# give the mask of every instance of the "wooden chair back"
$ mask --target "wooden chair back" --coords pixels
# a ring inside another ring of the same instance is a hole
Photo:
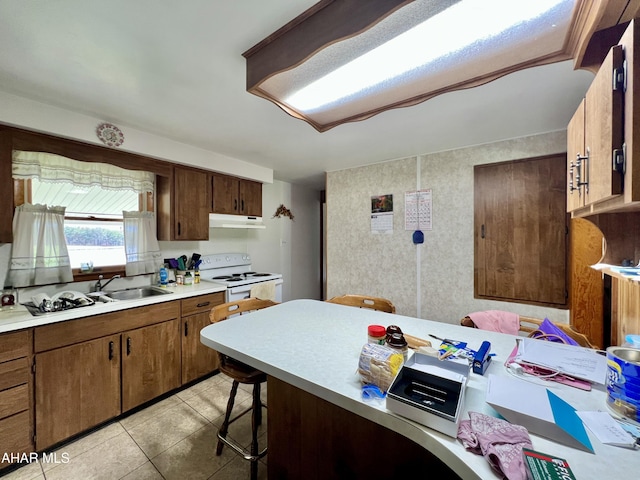
[[[271,306],[277,305],[277,302],[255,298],[248,298],[229,302],[213,307],[210,313],[210,318],[211,324],[225,320],[234,315],[239,315]],[[236,360],[224,354],[217,352],[219,361],[219,370],[235,381],[247,384],[254,384],[266,381],[266,375],[260,371],[250,366]]]
[[[231,316],[265,308],[279,304],[267,299],[248,298],[229,302],[213,307],[210,313],[210,320],[212,324],[227,319]]]
[[[362,308],[366,308],[389,313],[395,313],[395,307],[392,302],[384,298],[352,294],[345,294],[347,295],[337,296],[327,300],[327,302]]]
[[[554,322],[557,327],[574,340],[581,346],[589,348],[597,348],[589,341],[588,337],[576,330],[570,325]],[[528,335],[537,330],[543,321],[532,317],[519,316],[520,326],[520,332],[524,333]],[[472,327],[476,327],[476,326],[469,316],[463,318],[460,322],[461,326]]]

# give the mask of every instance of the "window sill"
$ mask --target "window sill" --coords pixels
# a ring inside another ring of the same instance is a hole
[[[73,276],[74,278],[74,282],[86,281],[90,281],[97,280],[101,274],[106,278],[117,274],[122,277],[126,277],[125,269],[125,265],[117,265],[113,266],[95,267],[92,271],[88,272],[83,272],[78,268],[72,269]]]

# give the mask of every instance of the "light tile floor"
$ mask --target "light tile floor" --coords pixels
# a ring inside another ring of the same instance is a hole
[[[4,480],[177,480],[188,479],[231,480],[250,479],[250,465],[228,447],[224,448],[221,456],[215,456],[217,430],[223,420],[232,380],[222,374],[217,374],[131,415],[124,417],[55,450],[58,463],[31,463],[5,475]],[[250,441],[251,417],[247,414],[230,426],[229,436],[242,445],[248,445]],[[241,385],[236,396],[234,414],[248,408],[251,403],[251,386]],[[263,409],[263,422],[259,434],[260,450],[266,445],[267,437],[266,433],[267,411]],[[258,473],[259,479],[267,479],[266,456],[259,462]],[[266,385],[262,384],[262,397],[266,404]]]

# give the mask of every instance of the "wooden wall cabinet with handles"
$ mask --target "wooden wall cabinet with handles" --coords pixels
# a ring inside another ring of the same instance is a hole
[[[567,138],[567,208],[573,217],[588,217],[600,214],[640,211],[640,168],[638,159],[640,155],[640,95],[635,93],[640,86],[640,23],[638,19],[631,21],[617,44],[611,47],[583,100],[568,125]]]
[[[238,178],[226,175],[212,174],[212,213],[253,216],[262,217],[262,184],[258,182]]]
[[[177,166],[173,168],[172,178],[156,177],[157,215],[157,234],[159,240],[209,240],[209,220],[211,191],[210,172],[193,168]]]
[[[593,205],[614,198],[622,193],[623,163],[617,163],[613,160],[618,158],[622,162],[623,142],[624,52],[622,46],[618,45],[610,50],[595,78],[569,124],[567,130],[568,145],[567,166],[568,183],[567,190],[567,208],[569,212],[589,211]]]

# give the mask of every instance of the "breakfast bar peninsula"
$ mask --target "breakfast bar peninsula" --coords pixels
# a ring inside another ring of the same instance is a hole
[[[201,341],[208,346],[265,372],[268,376],[267,398],[268,412],[268,479],[391,478],[406,478],[410,476],[447,475],[439,478],[496,479],[500,477],[482,456],[466,451],[458,440],[386,410],[384,401],[363,401],[357,368],[360,352],[367,339],[367,325],[398,325],[404,333],[426,339],[431,335],[468,342],[469,347],[477,349],[487,339],[495,355],[486,375],[471,374],[467,385],[463,418],[468,418],[467,411],[474,411],[496,416],[496,412],[484,401],[488,374],[509,375],[502,364],[514,347],[516,337],[443,323],[312,300],[294,300],[205,327],[201,332]],[[568,447],[531,433],[533,449],[567,459],[577,479],[623,478],[628,471],[640,469],[640,452],[602,444],[589,433],[595,454]],[[578,410],[604,410],[606,394],[602,388],[587,392],[558,384],[548,387]]]

